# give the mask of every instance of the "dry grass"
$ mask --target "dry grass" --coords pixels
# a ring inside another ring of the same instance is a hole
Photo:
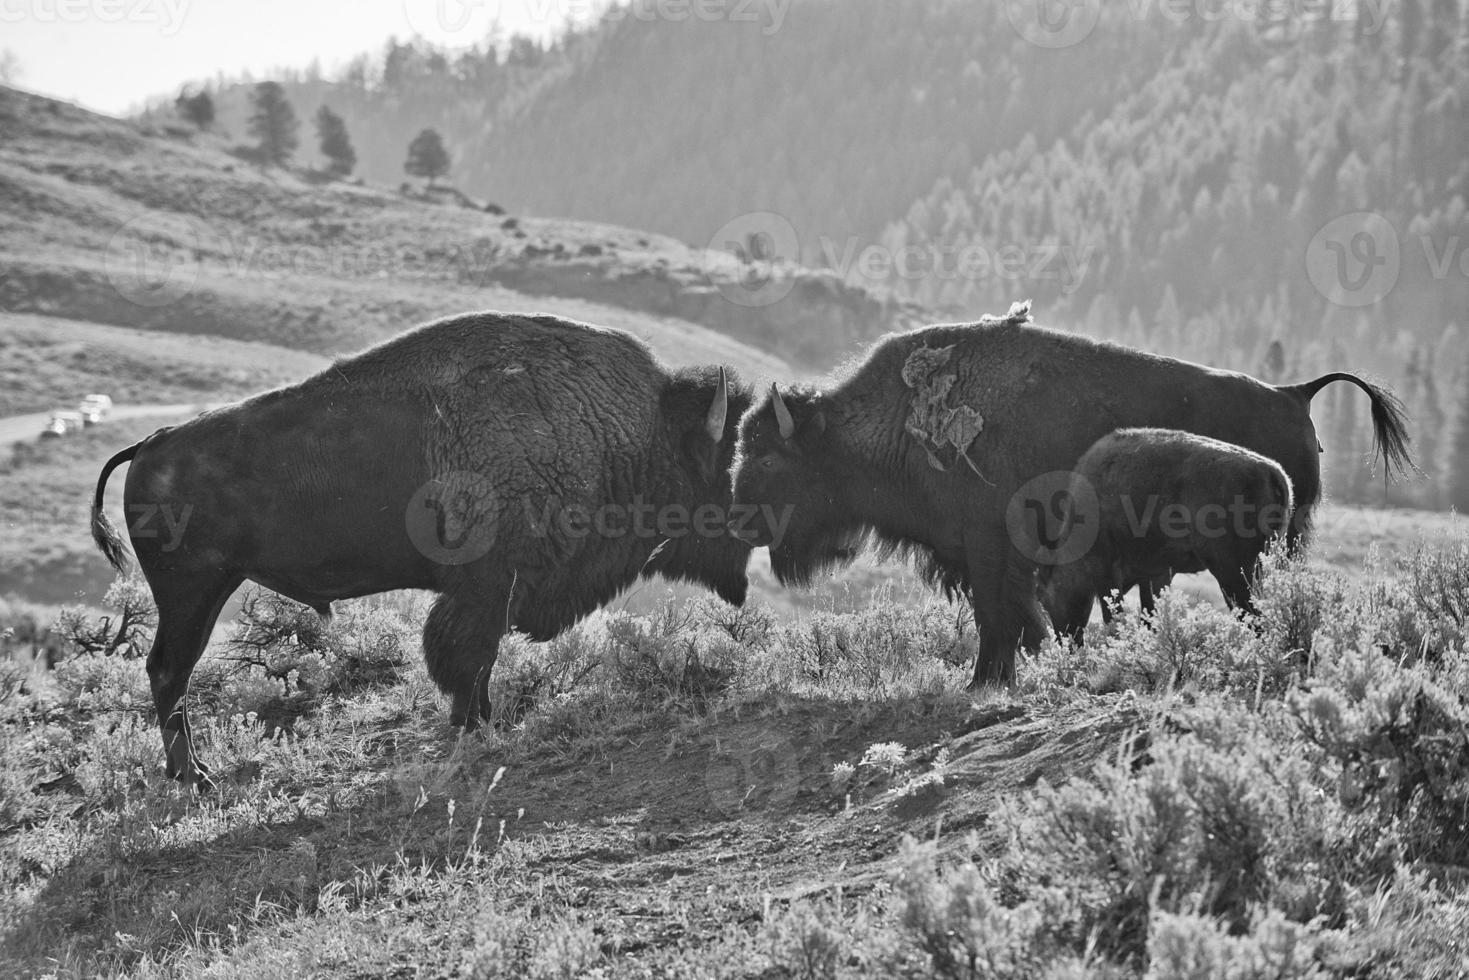
[[[1080,651],[1053,645],[1024,666],[1017,691],[975,699],[961,694],[973,629],[944,602],[897,603],[888,592],[846,611],[730,610],[711,600],[649,604],[648,613],[604,612],[547,645],[507,640],[493,679],[498,724],[482,735],[455,738],[419,662],[415,637],[425,602],[413,594],[345,604],[331,631],[308,630],[290,603],[255,605],[248,649],[217,640],[192,685],[197,736],[222,788],[203,800],[165,782],[139,660],[76,656],[50,677],[0,677],[0,739],[9,764],[0,786],[0,954],[19,976],[257,976],[1196,977],[1453,976],[1462,968],[1469,901],[1464,805],[1469,804],[1469,679],[1463,636],[1469,545],[1410,555],[1393,578],[1355,578],[1280,563],[1267,572],[1257,630],[1181,593],[1165,597],[1151,630],[1128,614]]]

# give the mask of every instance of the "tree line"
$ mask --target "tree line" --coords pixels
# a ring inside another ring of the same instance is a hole
[[[1405,396],[1429,481],[1388,492],[1358,464],[1370,433],[1365,411],[1348,393],[1326,395],[1317,414],[1332,494],[1345,501],[1469,505],[1469,358],[1464,341],[1469,307],[1469,40],[1458,0],[1285,5],[1254,4],[1259,16],[1166,17],[1162,5],[1102,4],[1100,22],[1082,42],[1051,51],[1024,41],[1000,4],[798,0],[774,33],[761,23],[610,19],[543,44],[521,38],[456,52],[397,40],[331,78],[311,69],[280,79],[296,101],[329,102],[373,145],[359,148],[359,172],[386,181],[401,171],[403,146],[428,125],[456,146],[456,183],[521,211],[599,220],[662,231],[701,246],[729,219],[750,211],[777,211],[797,229],[803,259],[920,301],[944,317],[971,318],[1029,296],[1045,321],[1177,356],[1291,380],[1338,368],[1373,371]],[[1372,305],[1350,307],[1325,296],[1304,265],[1314,237],[1336,217],[1377,214],[1396,238],[1400,265],[1394,286]],[[843,259],[872,245],[887,255],[939,253],[938,265],[969,248],[992,260],[979,275],[878,273]],[[995,269],[1004,250],[1019,250],[1018,272]],[[238,101],[242,87],[223,85],[219,97]],[[1059,274],[1067,257],[1085,274]]]
[[[245,150],[263,165],[283,168],[290,165],[299,147],[299,119],[285,88],[277,81],[264,81],[254,85],[250,95],[251,110],[246,123],[247,132],[256,141]],[[314,118],[319,152],[325,163],[324,172],[331,178],[342,179],[351,176],[359,161],[344,119],[328,105],[321,104]],[[430,187],[451,170],[452,159],[439,133],[432,129],[423,129],[409,142],[402,170],[411,176],[424,178]],[[179,116],[203,132],[213,128],[216,116],[213,98],[207,89],[194,90],[187,88],[175,99],[175,108]]]

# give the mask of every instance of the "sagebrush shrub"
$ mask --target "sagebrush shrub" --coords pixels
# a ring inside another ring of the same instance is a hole
[[[1464,649],[1469,640],[1469,543],[1448,547],[1419,547],[1400,560],[1400,570],[1406,574],[1404,586],[1421,616],[1425,642],[1430,650],[1442,651],[1451,647]]]
[[[1311,930],[1272,912],[1241,935],[1232,935],[1218,919],[1194,914],[1158,912],[1149,927],[1147,980],[1316,980],[1327,975],[1316,959],[1319,942]]]
[[[1153,738],[1146,760],[1119,760],[1098,765],[1092,776],[1055,787],[1042,783],[1026,801],[1004,804],[999,817],[1010,843],[1000,861],[1012,899],[1036,901],[1044,910],[1042,920],[1058,941],[1081,952],[1093,936],[1099,950],[1124,962],[1141,956],[1149,922],[1155,912],[1196,912],[1218,917],[1234,930],[1246,928],[1253,908],[1277,903],[1299,918],[1340,914],[1341,893],[1331,885],[1350,849],[1351,825],[1333,799],[1322,792],[1321,778],[1273,727],[1215,706],[1184,722],[1195,730]]]
[[[922,953],[932,974],[951,980],[1026,980],[1036,974],[1040,913],[1034,904],[1026,903],[1010,909],[1000,903],[992,886],[973,862],[964,862],[941,873],[936,870],[933,849],[904,838],[899,856],[903,867],[895,881],[899,920],[906,934]]]
[[[1322,659],[1315,679],[1287,700],[1306,738],[1342,769],[1342,799],[1349,805],[1375,808],[1382,823],[1401,818],[1403,841],[1410,857],[1469,865],[1469,710],[1462,691],[1450,691],[1437,682],[1435,669],[1423,663],[1402,667],[1374,650],[1350,650]]]

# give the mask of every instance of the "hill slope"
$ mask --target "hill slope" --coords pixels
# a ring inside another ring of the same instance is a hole
[[[756,307],[725,298],[746,272],[731,257],[706,254],[664,237],[605,225],[492,215],[461,196],[432,199],[342,183],[319,184],[309,172],[261,171],[231,155],[224,140],[118,121],[0,87],[0,121],[8,135],[0,150],[0,193],[8,202],[0,217],[0,309],[67,316],[100,323],[246,339],[326,353],[352,351],[425,319],[474,308],[559,310],[549,296],[640,314],[618,317],[584,304],[569,315],[636,326],[664,357],[676,363],[722,356],[751,376],[786,375],[788,357],[812,362],[831,348],[914,320],[914,311],[883,296],[797,269],[786,270],[790,292],[779,302]]]
[[[287,77],[300,112],[330,103],[366,141],[363,171],[399,180],[406,145],[422,125],[439,128],[454,155],[456,181],[517,209],[628,223],[703,244],[739,215],[770,210],[789,220],[801,259],[963,320],[1031,296],[1043,320],[1148,349],[1278,379],[1311,377],[1333,370],[1372,371],[1399,390],[1408,404],[1431,483],[1383,495],[1358,464],[1369,440],[1365,411],[1334,393],[1319,403],[1332,494],[1351,502],[1464,507],[1469,489],[1469,367],[1464,352],[1469,286],[1464,246],[1469,190],[1469,36],[1462,2],[1419,0],[1390,4],[1067,4],[1082,31],[1027,42],[1026,4],[799,0],[787,6],[739,5],[748,16],[670,18],[617,15],[540,51],[532,45],[452,55],[420,44],[394,44],[337,79]],[[230,126],[243,125],[246,90],[229,86],[220,94]]]

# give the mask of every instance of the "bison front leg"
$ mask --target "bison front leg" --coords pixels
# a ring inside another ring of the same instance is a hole
[[[971,543],[966,548],[971,586],[971,598],[979,631],[980,646],[970,690],[989,685],[1012,685],[1016,677],[1015,661],[1017,649],[1023,645],[1034,650],[1049,632],[1044,615],[1037,600],[1034,567],[1015,553],[1002,526]]]
[[[462,588],[439,596],[426,621],[423,637],[426,662],[429,674],[439,688],[451,698],[450,723],[471,732],[490,717],[489,678],[498,654],[498,645],[508,628],[509,587],[488,589]]]

